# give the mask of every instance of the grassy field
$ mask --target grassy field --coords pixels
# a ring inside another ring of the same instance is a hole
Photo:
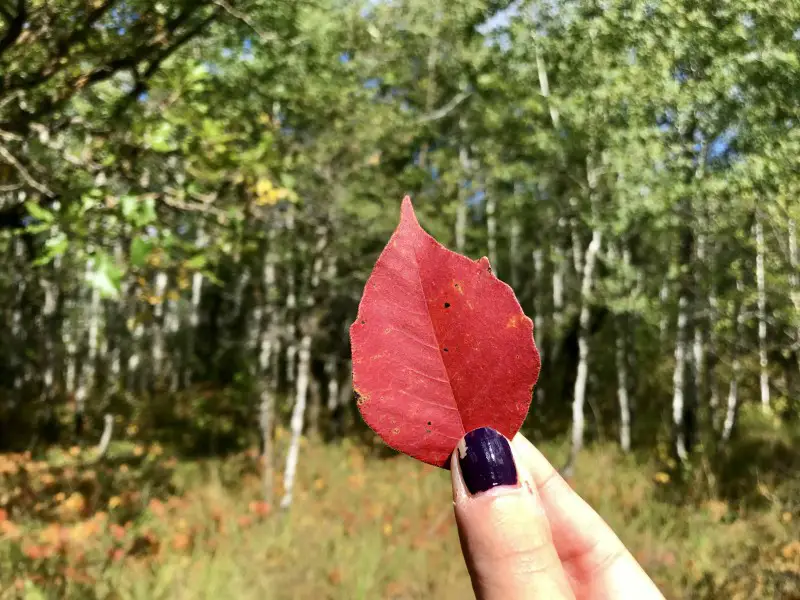
[[[348,441],[330,445],[304,440],[298,485],[292,509],[286,514],[259,501],[258,462],[253,451],[218,460],[179,461],[160,446],[120,441],[102,464],[92,464],[89,451],[56,448],[40,460],[24,455],[0,455],[0,530],[0,598],[115,598],[168,599],[195,598],[283,599],[322,598],[363,599],[470,598],[471,588],[461,559],[451,511],[448,473]],[[631,456],[621,456],[610,443],[586,450],[572,484],[609,521],[669,598],[800,598],[800,508],[793,492],[788,495],[781,478],[759,480],[747,501],[697,500],[677,502],[685,493],[681,485],[654,464]],[[566,448],[550,443],[541,449],[557,462]]]

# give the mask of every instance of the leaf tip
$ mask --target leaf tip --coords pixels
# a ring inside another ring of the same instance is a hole
[[[417,220],[410,196],[406,195],[402,200],[401,211],[401,222],[405,221],[409,221],[411,223],[418,224],[418,220]]]

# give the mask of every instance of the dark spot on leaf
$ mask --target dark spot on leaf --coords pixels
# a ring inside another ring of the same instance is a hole
[[[444,304],[444,308],[448,308],[450,307],[450,303],[449,302],[445,302]]]
[[[427,423],[428,426],[431,426],[432,424],[431,420],[430,422],[429,420]]]
[[[366,321],[362,319],[361,322],[362,325],[365,325],[366,323]]]
[[[444,347],[446,348],[443,348],[444,353],[445,352],[448,352],[448,348]]]
[[[357,392],[355,392],[356,400],[358,406],[363,406],[368,400],[368,398],[364,396]]]

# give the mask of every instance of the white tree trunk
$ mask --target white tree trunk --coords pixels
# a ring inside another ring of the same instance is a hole
[[[95,460],[100,460],[107,452],[112,438],[114,418],[111,414],[104,414],[104,426],[102,434],[96,449]]]
[[[282,508],[287,508],[291,505],[299,455],[299,446],[304,424],[309,388],[311,384],[311,346],[312,340],[310,331],[314,320],[313,311],[315,304],[316,289],[319,284],[325,259],[324,254],[328,239],[328,231],[326,226],[322,225],[316,231],[317,241],[312,269],[309,280],[310,284],[306,297],[307,318],[298,350],[298,360],[297,377],[295,386],[296,394],[290,425],[291,437],[284,474],[284,495],[280,504]]]
[[[64,381],[65,391],[68,396],[73,398],[76,392],[77,378],[78,333],[76,325],[77,321],[73,313],[74,309],[72,298],[65,301],[65,320],[63,326],[62,342],[64,349]]]
[[[329,413],[332,413],[337,407],[339,400],[338,362],[336,355],[332,353],[327,359],[325,363],[325,372],[328,379],[327,392],[327,405],[326,407]]]
[[[617,392],[620,412],[620,446],[624,453],[630,451],[631,443],[631,419],[628,386],[628,372],[627,347],[626,338],[627,332],[624,330],[622,318],[617,320],[618,326],[616,344],[616,358],[618,393]]]
[[[577,221],[574,217],[569,220],[570,225],[570,229],[572,244],[573,262],[573,266],[577,277],[580,278],[584,267],[583,262],[583,250]]]
[[[559,238],[553,249],[552,298],[553,302],[553,330],[550,335],[553,345],[553,354],[551,359],[554,363],[558,358],[559,341],[563,332],[564,316],[564,285],[567,268],[567,261],[560,237]]]
[[[704,388],[706,373],[706,362],[705,358],[706,350],[705,335],[703,329],[699,325],[694,328],[692,350],[694,385],[694,389],[697,390],[698,396]]]
[[[291,438],[287,455],[284,479],[284,495],[280,504],[281,508],[287,508],[292,504],[295,479],[299,454],[300,440],[303,429],[310,380],[311,336],[306,334],[302,337],[298,353],[298,364],[295,401],[290,424]]]
[[[275,253],[275,233],[273,228],[268,236],[268,246],[264,259],[262,278],[263,301],[265,314],[261,323],[258,363],[260,387],[259,423],[262,445],[262,483],[265,502],[271,503],[273,499],[273,432],[275,408],[275,385],[277,378],[277,371],[273,373],[272,381],[268,381],[273,354],[278,355],[277,317],[272,302],[276,280],[275,263],[277,259]]]
[[[137,393],[143,391],[144,381],[142,370],[143,363],[141,355],[143,349],[142,346],[145,334],[145,328],[140,318],[135,318],[132,324],[130,331],[131,338],[130,343],[130,352],[127,363],[127,385],[130,392]]]
[[[295,273],[292,265],[292,261],[289,259],[289,272],[287,275],[287,293],[285,306],[286,322],[286,378],[288,383],[294,383],[296,374],[296,362],[298,349],[297,342],[297,330],[296,323],[297,303]],[[290,211],[286,218],[286,230],[290,240],[293,237],[294,227],[294,217]]]
[[[10,326],[11,332],[11,338],[16,348],[24,348],[26,343],[22,309],[25,295],[27,281],[25,276],[26,270],[24,265],[25,249],[24,243],[20,237],[16,237],[14,241],[14,253],[15,257],[14,266],[17,271],[15,294]],[[13,369],[14,375],[13,388],[19,392],[22,388],[24,379],[23,375],[24,363],[21,356],[15,353],[13,360]],[[20,400],[19,396],[14,400]]]
[[[153,338],[151,371],[152,383],[156,386],[160,381],[163,370],[165,355],[165,343],[164,318],[166,299],[166,293],[168,282],[168,277],[166,273],[162,271],[158,271],[155,276],[154,289],[155,303],[153,307],[153,313],[152,334]]]
[[[737,355],[732,362],[731,380],[730,380],[726,411],[721,436],[722,441],[726,442],[730,440],[735,424],[736,418],[738,411],[738,382],[740,374],[740,362]]]
[[[106,332],[103,338],[113,344],[108,363],[109,367],[110,387],[114,389],[119,389],[122,372],[122,348],[123,340],[120,334],[119,322],[123,322],[126,317],[126,304],[128,300],[129,286],[128,277],[123,277],[120,282],[120,299],[118,304],[107,306],[105,322]],[[114,257],[117,264],[123,264],[126,260],[121,237],[117,237],[114,244]]]
[[[796,228],[796,222],[790,218],[788,225],[788,236],[790,268],[790,273],[789,278],[791,299],[794,307],[795,331],[795,351],[798,363],[800,369],[800,255],[798,252],[798,248]]]
[[[759,353],[760,373],[760,396],[762,409],[767,412],[770,408],[770,392],[768,368],[767,345],[766,287],[765,278],[765,266],[764,262],[765,248],[763,226],[759,217],[757,215],[755,227],[756,233],[757,257],[756,268],[757,290],[758,320]]]
[[[259,415],[259,424],[262,443],[262,482],[265,502],[271,503],[273,494],[273,454],[272,433],[274,422],[275,402],[272,383],[264,380],[268,377],[272,355],[273,343],[270,334],[265,334],[268,339],[263,340],[259,354],[259,369],[261,373]]]
[[[187,388],[192,382],[194,359],[195,361],[196,341],[199,332],[200,316],[200,306],[202,298],[204,276],[199,270],[192,274],[191,285],[191,294],[188,319],[188,323],[189,327],[187,332],[186,353],[183,366],[183,385]],[[197,249],[203,249],[207,247],[208,240],[203,229],[199,229],[197,233],[196,243]]]
[[[692,350],[694,383],[694,388],[697,398],[703,398],[706,374],[706,347],[705,332],[700,323],[696,321],[694,329]],[[698,233],[697,237],[696,252],[696,260],[699,265],[706,265],[706,239],[704,233]],[[701,289],[703,283],[701,279],[703,275],[699,274],[695,276],[695,283],[696,289]]]
[[[498,271],[497,258],[497,249],[496,232],[497,228],[496,213],[497,204],[495,194],[491,192],[487,194],[486,205],[487,246],[487,254],[491,267],[496,275]]]
[[[669,317],[669,312],[667,309],[667,302],[669,298],[669,287],[667,277],[665,277],[659,293],[660,307],[661,316],[659,324],[659,340],[662,347],[666,339]]]
[[[572,405],[572,421],[571,451],[568,465],[565,470],[567,475],[571,475],[576,459],[583,446],[585,423],[584,413],[586,389],[588,375],[589,343],[591,307],[591,297],[594,284],[594,270],[597,256],[601,247],[602,239],[601,232],[595,228],[592,234],[592,239],[586,251],[581,288],[581,309],[579,319],[579,332],[578,336],[579,358]]]
[[[468,197],[468,189],[466,186],[466,179],[470,177],[470,165],[469,156],[466,147],[462,146],[459,151],[459,158],[463,180],[460,182],[456,218],[455,231],[456,251],[461,254],[465,253],[468,209],[467,203]]]
[[[675,363],[673,377],[673,389],[672,412],[673,422],[676,439],[675,444],[676,452],[681,461],[688,459],[688,451],[684,423],[685,401],[685,382],[688,318],[688,299],[682,294],[679,299],[675,351]]]
[[[44,290],[45,297],[41,315],[41,325],[40,330],[44,336],[44,364],[42,376],[43,390],[42,396],[46,403],[48,412],[52,411],[53,407],[49,401],[52,396],[55,381],[54,372],[55,363],[52,359],[54,353],[53,340],[53,320],[58,306],[59,294],[57,279],[61,263],[60,256],[52,263],[52,279],[43,276],[39,283]]]
[[[550,99],[550,94],[548,76],[546,64],[535,38],[536,35],[535,28],[533,28],[534,46],[536,58],[538,76],[541,94],[547,101],[551,119],[554,129],[558,130],[560,127],[560,117],[559,112]]]
[[[521,226],[517,217],[511,217],[509,237],[509,272],[511,287],[519,294],[519,262],[520,248]]]
[[[544,317],[541,299],[541,292],[544,269],[544,253],[540,247],[532,251],[533,272],[534,270],[532,297],[534,312],[534,335],[541,362],[544,363],[545,359],[545,344]],[[545,398],[545,392],[543,384],[535,387],[535,396],[539,406],[543,405]]]
[[[82,364],[81,375],[78,380],[75,392],[76,410],[76,424],[83,422],[86,406],[86,401],[89,395],[93,391],[96,380],[96,365],[98,353],[100,310],[100,297],[99,290],[93,286],[90,291],[90,298],[88,306],[83,311],[85,317],[87,330],[87,353]],[[89,259],[86,267],[88,275],[94,270],[94,259]]]
[[[716,284],[712,279],[708,301],[709,307],[709,334],[708,338],[709,350],[712,357],[716,357],[717,349],[717,345],[716,324],[718,320],[719,307],[716,289]],[[717,410],[719,406],[719,389],[716,371],[712,363],[708,368],[708,381],[710,392],[709,403],[712,423],[716,429],[718,423],[716,416]]]
[[[744,287],[741,279],[737,279],[737,293],[739,296],[736,301],[734,311],[735,333],[735,338],[732,345],[733,351],[733,356],[731,368],[731,379],[730,381],[725,416],[721,433],[721,438],[723,442],[727,442],[731,438],[736,422],[739,404],[738,388],[741,369],[739,351],[740,346],[742,342],[743,330],[743,318],[741,312],[741,297],[744,291]]]

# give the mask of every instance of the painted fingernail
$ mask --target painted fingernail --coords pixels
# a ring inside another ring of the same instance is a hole
[[[518,481],[518,476],[509,442],[503,435],[491,428],[484,427],[472,431],[466,434],[459,443],[457,448],[460,468],[467,488],[472,495],[483,492],[495,487],[516,485]]]

